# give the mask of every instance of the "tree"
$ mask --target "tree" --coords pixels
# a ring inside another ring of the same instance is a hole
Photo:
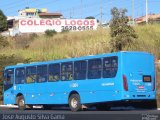
[[[116,51],[120,51],[124,49],[124,48],[128,48],[135,42],[138,37],[133,28],[127,24],[129,20],[127,16],[124,14],[128,11],[125,9],[117,9],[115,6],[111,11],[112,18],[110,23],[110,27],[111,31],[110,30],[111,39],[109,43],[110,43],[111,49],[112,52]]]
[[[9,42],[8,42],[7,38],[1,35],[0,36],[0,49],[4,48],[9,46]]]
[[[45,35],[49,37],[51,37],[56,34],[58,33],[54,30],[49,30],[49,29],[45,31]]]
[[[89,16],[84,19],[96,19],[96,18],[92,16]],[[99,23],[99,20],[97,18],[97,23]]]
[[[2,11],[1,9],[0,11],[0,32],[2,32],[7,29],[7,19],[3,12]]]
[[[84,19],[95,19],[95,17],[91,16],[89,16]]]

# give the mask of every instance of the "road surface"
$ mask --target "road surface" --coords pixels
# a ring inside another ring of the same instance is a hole
[[[43,120],[160,120],[160,110],[149,110],[145,109],[141,110],[130,108],[125,109],[121,108],[113,108],[112,110],[108,111],[98,111],[94,109],[89,109],[85,111],[73,112],[71,112],[69,108],[55,108],[51,110],[45,110],[38,108],[31,110],[26,110],[22,111],[17,109],[19,108],[15,107],[12,107],[14,108],[2,106],[0,108],[0,118],[3,120]]]

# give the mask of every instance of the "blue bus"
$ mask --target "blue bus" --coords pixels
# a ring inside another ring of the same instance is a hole
[[[154,60],[154,56],[151,53],[141,52],[123,51],[113,53],[85,56],[77,58],[72,58],[60,60],[56,60],[43,62],[38,62],[26,64],[18,64],[13,66],[9,66],[5,67],[4,72],[4,104],[14,104],[18,105],[19,109],[25,109],[34,105],[42,105],[46,108],[50,108],[55,105],[68,105],[72,111],[77,111],[87,107],[91,107],[95,106],[99,110],[106,110],[113,106],[122,105],[129,105],[145,107],[149,108],[156,107],[156,85]]]

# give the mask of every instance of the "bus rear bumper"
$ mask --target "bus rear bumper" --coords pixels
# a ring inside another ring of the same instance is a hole
[[[147,100],[151,100],[156,99],[156,92],[152,91],[153,92],[126,92],[122,94],[122,99],[123,99],[126,100],[124,99],[129,100],[140,100],[138,99]]]

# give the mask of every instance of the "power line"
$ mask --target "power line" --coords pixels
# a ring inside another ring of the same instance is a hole
[[[26,1],[20,1],[18,2],[19,1],[15,2],[14,0],[14,2],[3,4],[0,5],[1,6],[13,6],[17,4],[17,3],[21,3],[22,2],[22,3]]]

